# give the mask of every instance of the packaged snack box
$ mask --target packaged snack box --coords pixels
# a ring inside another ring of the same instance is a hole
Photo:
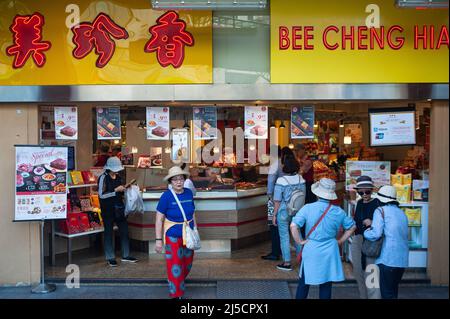
[[[404,208],[405,213],[408,218],[408,222],[409,226],[421,226],[421,208]]]
[[[391,174],[391,184],[394,185],[403,185],[403,179],[402,174]]]
[[[403,174],[402,177],[402,185],[408,185],[412,184],[412,174]]]
[[[411,185],[394,185],[397,191],[397,201],[400,203],[406,203],[410,202],[411,194]]]

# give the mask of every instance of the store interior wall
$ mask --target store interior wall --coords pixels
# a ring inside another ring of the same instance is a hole
[[[0,174],[2,178],[0,185],[0,251],[2,255],[0,259],[0,285],[28,285],[39,282],[40,274],[40,249],[39,222],[12,222],[14,218],[14,195],[15,165],[15,150],[14,145],[23,144],[29,144],[34,145],[38,144],[38,105],[11,105],[0,105],[0,118],[4,119],[0,128],[0,163]]]

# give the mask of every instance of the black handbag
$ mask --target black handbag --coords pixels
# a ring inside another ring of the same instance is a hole
[[[367,257],[376,258],[380,256],[382,248],[382,246],[384,238],[384,234],[383,234],[380,239],[376,240],[377,241],[372,241],[365,239],[364,240],[362,244],[362,248],[361,249],[363,254]],[[384,211],[382,207],[381,209],[381,213],[383,220],[384,218]]]

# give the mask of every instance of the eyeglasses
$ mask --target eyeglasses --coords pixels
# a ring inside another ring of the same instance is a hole
[[[361,196],[365,195],[369,195],[372,194],[372,190],[368,190],[363,192],[362,191],[358,191],[358,194]]]
[[[184,177],[179,177],[177,178],[172,178],[171,181],[176,182],[184,182],[185,181]]]

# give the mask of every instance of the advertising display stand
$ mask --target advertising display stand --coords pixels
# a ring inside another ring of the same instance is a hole
[[[40,283],[36,286],[31,289],[32,293],[41,294],[49,293],[55,291],[56,289],[56,285],[52,284],[45,283],[44,261],[44,229],[45,221],[43,218],[40,222],[40,246],[41,262],[41,266]]]

